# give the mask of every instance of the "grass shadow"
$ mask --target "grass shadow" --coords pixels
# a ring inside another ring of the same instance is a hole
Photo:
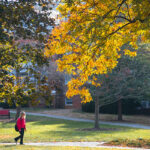
[[[3,145],[3,147],[8,148],[10,148],[15,146],[17,145],[13,144],[11,145]]]

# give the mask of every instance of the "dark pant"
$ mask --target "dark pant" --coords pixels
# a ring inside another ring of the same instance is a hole
[[[16,137],[15,140],[16,141],[18,141],[20,138],[20,144],[23,144],[23,140],[24,132],[24,127],[23,129],[22,127],[20,132],[19,130],[20,136]]]

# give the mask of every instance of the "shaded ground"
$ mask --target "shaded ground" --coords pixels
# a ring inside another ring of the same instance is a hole
[[[85,128],[81,129],[77,129],[77,131],[116,131],[120,129],[114,128],[98,128],[100,129],[92,128]]]
[[[54,118],[66,120],[68,120],[80,122],[89,122],[94,123],[94,120],[86,119],[77,118],[65,116],[60,116],[52,114],[37,113],[36,111],[36,113],[30,112],[26,112],[26,114],[36,116],[41,116],[45,117]],[[135,128],[148,129],[150,130],[150,126],[143,125],[139,124],[130,123],[126,122],[118,122],[104,121],[100,121],[101,126],[103,124],[111,125],[120,126]],[[16,113],[15,111],[11,111],[11,113]]]
[[[80,110],[70,109],[46,109],[30,108],[26,108],[25,111],[31,112],[35,112],[45,114],[55,115],[68,117],[75,118],[89,119],[94,120],[94,115],[93,113],[89,113],[81,112]],[[150,125],[150,118],[149,116],[137,115],[123,115],[123,121],[121,122],[128,123],[136,123],[146,125]],[[118,122],[117,119],[117,115],[107,114],[100,114],[100,120],[105,121]]]

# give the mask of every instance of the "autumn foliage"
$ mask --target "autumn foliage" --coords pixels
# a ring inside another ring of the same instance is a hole
[[[116,67],[118,62],[118,59],[124,55],[128,55],[132,57],[136,56],[136,51],[138,48],[137,41],[139,40],[143,42],[149,42],[150,33],[149,29],[150,15],[150,0],[144,0],[141,1],[137,0],[82,0],[77,0],[71,1],[72,0],[64,2],[64,0],[58,7],[60,14],[60,24],[54,28],[47,44],[47,48],[45,50],[45,54],[48,56],[59,55],[57,62],[59,71],[65,71],[73,76],[72,80],[68,83],[68,87],[67,96],[71,97],[75,95],[80,95],[84,103],[91,101],[92,99],[91,95],[89,91],[86,87],[86,83],[90,83],[96,86],[100,86],[101,83],[97,83],[97,79],[96,76],[100,74],[106,74]],[[128,44],[132,46],[132,50],[126,49],[122,49],[123,44]]]

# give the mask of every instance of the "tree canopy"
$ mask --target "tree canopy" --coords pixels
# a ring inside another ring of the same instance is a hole
[[[47,59],[44,55],[43,51],[44,47],[44,43],[46,42],[47,36],[50,32],[50,27],[54,26],[54,20],[51,15],[51,10],[54,5],[51,0],[46,1],[36,0],[32,0],[28,1],[20,0],[17,1],[13,0],[1,0],[0,3],[0,96],[0,100],[4,100],[12,104],[12,98],[16,100],[19,104],[22,101],[22,97],[27,95],[25,93],[27,88],[33,88],[33,85],[29,85],[29,81],[28,83],[27,80],[22,80],[22,78],[18,75],[25,65],[32,64],[32,67],[26,67],[27,72],[31,72],[31,68],[36,68],[36,67],[47,63]],[[20,79],[23,82],[19,82]],[[35,70],[34,74],[36,74]],[[33,70],[32,73],[33,74]]]
[[[139,40],[142,42],[149,42],[150,32],[149,33],[150,21],[150,1],[148,0],[138,1],[140,0],[104,0],[101,1],[97,0],[68,0],[66,1],[62,0],[58,8],[60,13],[60,17],[61,21],[59,25],[53,29],[52,34],[49,39],[45,53],[47,56],[60,55],[59,59],[57,61],[59,71],[65,71],[70,74],[73,74],[74,76],[68,84],[67,96],[71,97],[79,94],[83,102],[88,102],[92,100],[92,97],[90,93],[88,88],[85,87],[85,84],[90,82],[95,86],[100,86],[100,83],[97,83],[97,79],[96,76],[100,74],[106,74],[116,67],[118,63],[118,59],[124,55],[128,55],[132,57],[136,56],[136,51],[138,48],[137,41]],[[123,44],[129,44],[133,49],[122,49]]]
[[[99,100],[99,106],[103,106],[108,104],[113,103],[119,100],[135,99],[139,101],[146,99],[150,89],[150,84],[149,86],[150,78],[150,72],[149,63],[144,62],[144,59],[148,59],[143,55],[145,54],[139,54],[136,58],[132,58],[125,56],[120,59],[119,58],[119,62],[117,66],[112,72],[107,74],[108,75],[99,75],[97,82],[102,83],[101,87],[97,87],[91,86],[91,92],[93,96],[93,97],[98,96]]]

